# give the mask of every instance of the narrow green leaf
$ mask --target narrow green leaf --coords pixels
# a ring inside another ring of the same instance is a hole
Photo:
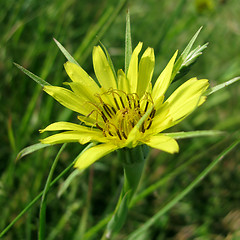
[[[63,144],[56,157],[52,164],[46,183],[43,192],[40,208],[39,217],[39,230],[38,234],[39,240],[45,240],[46,219],[46,207],[47,209],[46,201],[47,193],[50,188],[50,184],[56,167],[60,156],[65,147],[66,147],[67,143]]]
[[[53,39],[61,51],[68,60],[69,61],[77,65],[79,65],[77,62],[71,55],[62,45],[62,44],[58,42],[54,37]]]
[[[32,145],[25,148],[21,150],[18,154],[16,158],[16,161],[27,155],[39,150],[52,145],[48,144],[38,143],[33,145]]]
[[[198,46],[187,55],[187,57],[183,63],[183,65],[187,67],[188,66],[194,63],[199,56],[203,54],[201,53],[207,48],[208,44],[209,43],[205,43],[205,44],[201,46],[201,45]]]
[[[171,79],[172,80],[173,80],[179,71],[184,61],[186,60],[189,53],[200,32],[202,28],[201,26],[200,28],[195,34],[190,41],[174,65],[172,74]]]
[[[4,236],[13,226],[33,205],[42,197],[43,193],[43,191],[42,191],[17,215],[0,233],[0,238]],[[56,184],[59,180],[60,179],[72,168],[79,157],[80,155],[88,149],[94,146],[95,144],[93,143],[91,143],[87,145],[78,156],[74,159],[72,163],[61,172],[50,184],[50,188],[47,190],[49,191],[52,186]]]
[[[200,45],[193,50],[189,53],[184,61],[181,65],[180,68],[175,76],[173,74],[171,77],[172,81],[175,81],[180,79],[188,73],[191,69],[193,64],[197,61],[198,57],[202,55],[202,51],[206,49],[208,45],[208,43],[203,44],[205,45],[200,46]]]
[[[211,88],[205,92],[206,97],[207,96],[211,95],[211,94],[216,92],[224,88],[225,87],[226,87],[240,80],[240,77],[235,77],[237,78],[234,78],[226,82],[220,84],[216,86]]]
[[[113,73],[114,73],[114,76],[117,83],[117,77],[115,69],[109,53],[107,49],[100,40],[99,42],[105,53],[107,57],[107,59],[111,68]]]
[[[23,67],[16,63],[14,63],[14,65],[27,75],[31,78],[37,83],[42,86],[46,86],[49,85],[47,86],[52,85],[50,84],[41,78],[32,73]]]
[[[113,215],[113,213],[112,213],[108,215],[104,218],[105,219],[100,220],[97,224],[90,228],[84,235],[83,240],[87,240],[91,239],[95,236],[97,232],[101,230],[111,219],[111,218]]]
[[[127,216],[128,210],[128,204],[130,196],[131,191],[127,191],[121,200],[119,207],[112,217],[107,226],[107,230],[105,234],[106,239],[110,239],[114,233],[117,233],[122,227],[125,222]]]
[[[196,137],[214,136],[221,135],[225,133],[226,132],[215,130],[205,130],[201,131],[197,131],[183,132],[167,133],[163,134],[166,135],[175,139],[191,138]]]
[[[61,196],[67,189],[71,183],[75,178],[76,177],[80,175],[83,171],[83,170],[80,171],[79,169],[75,169],[68,177],[61,185],[57,194],[58,197],[62,197]]]
[[[152,217],[138,229],[129,235],[126,239],[129,240],[135,240],[139,236],[149,229],[158,219],[175,205],[183,198],[199,183],[203,180],[203,179],[217,164],[231,151],[240,143],[239,139],[238,141],[236,141],[227,148],[213,161],[190,183],[185,189],[176,196],[162,208]]]
[[[131,58],[132,52],[132,45],[131,36],[130,19],[130,12],[128,9],[126,16],[126,25],[125,42],[125,74],[127,75],[128,70]]]

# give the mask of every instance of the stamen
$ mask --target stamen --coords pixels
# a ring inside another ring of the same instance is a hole
[[[154,107],[152,111],[150,114],[150,118],[154,118],[156,111]]]
[[[127,98],[129,107],[131,108],[130,100],[128,95],[126,96]]]
[[[103,131],[103,127],[102,129],[98,124],[99,123],[96,123],[96,127],[102,131]]]
[[[147,101],[144,111],[146,113],[148,107],[149,101]]]
[[[101,111],[101,115],[103,119],[104,122],[106,123],[107,122],[107,118],[103,112],[104,111]]]
[[[109,117],[112,118],[111,111],[108,106],[104,103],[103,102],[103,107]]]
[[[153,101],[150,93],[145,93],[143,97],[140,99],[137,93],[126,93],[121,90],[111,88],[106,92],[102,94],[96,94],[95,96],[97,100],[96,102],[89,102],[92,106],[90,113],[85,118],[91,117],[92,122],[92,118],[96,118],[93,124],[97,129],[101,130],[104,136],[110,138],[117,139],[121,141],[127,139],[130,132],[149,109],[150,107],[153,108],[148,118],[144,121],[140,127],[139,132],[145,133],[147,129],[151,128],[152,122],[156,112]],[[108,101],[104,102],[106,96]],[[91,116],[94,112],[94,116]],[[108,97],[106,95],[110,95]]]
[[[153,118],[154,118],[156,111],[157,110],[153,109],[150,114],[149,117],[150,118],[148,127],[146,128],[149,129],[151,127]]]
[[[118,110],[120,110],[120,108],[117,101],[115,97],[113,97],[115,103]]]
[[[121,103],[123,107],[124,109],[125,107],[125,106],[121,97],[122,96],[119,96]]]
[[[120,140],[122,140],[122,138],[118,129],[116,132]]]
[[[116,111],[114,107],[113,106],[111,107],[113,112],[114,112],[115,115],[116,113]]]
[[[124,138],[127,139],[127,137],[124,131],[122,133]]]

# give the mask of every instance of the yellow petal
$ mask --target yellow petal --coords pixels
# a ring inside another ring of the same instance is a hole
[[[88,167],[90,165],[104,156],[114,151],[119,148],[115,145],[107,144],[100,144],[89,149],[84,152],[80,156],[77,160],[74,167],[78,168],[79,169],[84,169]]]
[[[86,89],[81,86],[78,82],[66,82],[65,84],[70,86],[73,92],[82,99],[87,102],[96,102],[97,99],[94,95],[95,92],[90,90],[92,89],[90,88],[86,88]]]
[[[156,81],[156,82],[154,85],[152,93],[152,97],[155,104],[156,105],[158,105],[158,102],[162,95],[164,95],[171,82],[170,83],[171,77],[171,76],[175,60],[177,55],[177,50],[165,68],[161,73]]]
[[[156,118],[154,117],[152,124],[150,128],[150,129],[145,132],[145,135],[154,135],[159,133],[166,129],[170,128],[173,124],[173,121],[171,117],[167,115],[166,116],[165,118]]]
[[[158,134],[160,135],[151,136],[147,139],[143,141],[142,142],[153,148],[157,149],[173,154],[173,153],[177,153],[179,151],[179,147],[177,142],[173,138],[166,136],[162,135]]]
[[[56,122],[51,124],[44,129],[40,130],[41,133],[48,131],[56,131],[67,130],[78,131],[91,133],[91,135],[94,131],[96,134],[101,133],[101,131],[97,129],[86,127],[81,125],[68,122]]]
[[[129,82],[130,87],[130,91],[131,93],[135,93],[137,89],[138,79],[138,56],[142,48],[142,42],[139,42],[137,46],[134,50],[132,54],[128,70],[127,74],[127,78]]]
[[[154,69],[155,61],[154,51],[153,48],[147,48],[143,55],[142,56],[139,65],[139,72],[137,89],[137,93],[140,99],[142,97],[149,85],[149,84],[151,81]]]
[[[118,77],[118,89],[124,91],[126,93],[130,93],[130,88],[129,83],[127,79],[125,74],[121,68],[120,71],[119,69],[117,73]]]
[[[68,131],[64,132],[52,135],[46,138],[39,140],[43,143],[48,144],[59,144],[69,142],[78,142],[81,144],[85,144],[91,141],[100,141],[98,142],[106,141],[106,138],[102,136],[99,136],[100,134],[86,132],[72,131]]]
[[[105,55],[101,47],[99,46],[95,46],[93,50],[93,64],[95,73],[98,80],[101,86],[106,90],[111,89],[109,88],[117,89],[116,80],[114,76],[113,72]]]
[[[72,110],[81,114],[85,115],[89,114],[90,110],[89,106],[90,105],[86,104],[85,99],[81,98],[75,94],[71,91],[67,89],[61,87],[49,86],[44,86],[43,90],[53,97],[54,98],[61,104],[66,107]]]
[[[77,83],[78,88],[82,90],[80,91],[86,95],[88,95],[91,97],[95,94],[100,92],[100,89],[95,81],[79,66],[73,63],[69,62],[68,62],[64,64],[64,66],[66,71],[69,76],[74,83]],[[77,84],[73,85],[76,86],[76,85]]]
[[[57,144],[71,142],[78,142],[82,144],[84,144],[89,142],[93,139],[91,137],[88,133],[84,133],[75,131],[66,131],[68,132],[64,132],[56,134],[55,134],[46,138],[39,140],[42,142],[40,143],[51,144]]]
[[[167,108],[169,109],[169,114],[173,120],[173,121],[177,121],[181,120],[188,115],[197,107],[202,104],[205,100],[205,97],[202,97],[202,95],[206,90],[208,88],[209,84],[208,80],[206,79],[197,80],[196,78],[192,78],[186,82],[176,89],[166,101],[167,105],[168,104]]]

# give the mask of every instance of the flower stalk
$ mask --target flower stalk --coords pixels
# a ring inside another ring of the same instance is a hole
[[[145,157],[143,151],[143,146],[138,146],[134,148],[124,148],[118,151],[118,156],[119,160],[123,162],[124,176],[124,182],[120,196],[113,215],[107,226],[106,230],[103,235],[102,240],[106,239],[110,239],[112,235],[118,232],[123,226],[126,220],[127,215],[130,204],[140,182],[144,167],[145,163]]]

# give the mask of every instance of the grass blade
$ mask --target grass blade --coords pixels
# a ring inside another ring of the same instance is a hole
[[[12,220],[10,224],[5,227],[0,234],[0,238],[4,236],[13,226],[33,205],[42,197],[43,193],[43,191],[39,193],[26,207]],[[90,144],[86,146],[78,156],[74,159],[72,163],[59,174],[50,184],[48,191],[49,191],[52,186],[56,184],[59,180],[60,179],[72,168],[79,157],[80,155],[88,149],[95,145],[94,143],[90,143]]]
[[[50,187],[51,180],[56,167],[60,156],[65,147],[66,147],[67,143],[63,144],[56,157],[53,163],[48,176],[43,192],[40,208],[39,219],[39,233],[38,231],[39,240],[44,240],[45,238],[46,220],[46,207],[47,207],[46,203],[46,199],[47,193]]]
[[[74,179],[76,177],[80,175],[83,171],[84,170],[79,171],[81,170],[77,169],[73,171],[63,183],[60,187],[58,192],[57,194],[58,198],[60,198],[62,194],[66,191],[69,186]]]
[[[231,151],[240,143],[240,139],[236,141],[227,148],[213,161],[196,177],[194,181],[190,184],[181,192],[169,202],[156,214],[145,223],[137,230],[128,236],[127,240],[132,240],[136,239],[139,235],[143,233],[150,227],[164,214],[169,210],[176,204],[192,190],[198,183],[202,181],[202,180],[219,162]]]

